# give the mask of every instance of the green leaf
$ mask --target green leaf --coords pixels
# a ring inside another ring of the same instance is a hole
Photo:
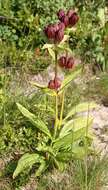
[[[50,54],[53,59],[54,61],[55,59],[55,54],[54,49],[53,51],[54,45],[52,44],[45,44],[42,49],[48,49],[49,54]]]
[[[88,145],[87,150],[85,146],[79,146],[79,143],[74,143],[71,150],[72,150],[73,157],[75,157],[77,159],[83,159],[86,155],[87,153],[87,155],[92,152],[94,151],[92,150]]]
[[[40,165],[37,171],[36,170],[36,175],[37,177],[41,175],[45,170],[47,167],[46,166],[46,162],[43,160],[42,160]]]
[[[70,133],[70,131],[76,132],[78,130],[82,128],[86,128],[88,126],[86,125],[91,126],[93,119],[92,117],[82,116],[83,117],[78,117],[78,118],[68,121],[63,127],[60,132],[59,137],[60,138],[62,138]]]
[[[50,132],[45,124],[42,120],[36,118],[36,116],[30,112],[24,107],[20,104],[18,102],[17,104],[18,108],[25,117],[29,119],[31,123],[35,126],[41,131],[46,134],[49,138],[52,138]]]
[[[56,159],[62,162],[64,162],[69,161],[72,156],[72,152],[66,152],[68,151],[65,152],[61,151],[63,152],[59,152],[56,157]]]
[[[66,163],[58,160],[55,158],[53,158],[56,166],[60,171],[63,171],[65,169]]]
[[[42,156],[41,158],[38,154],[32,154],[26,153],[26,154],[22,156],[18,162],[18,164],[16,170],[15,170],[13,175],[13,179],[18,176],[21,172],[25,170],[25,169],[30,167],[30,169],[33,165],[33,164],[42,162],[43,158],[42,160]]]
[[[105,9],[103,8],[99,8],[98,11],[98,17],[100,20],[102,27],[104,27],[105,23],[105,19],[106,21],[105,16]]]
[[[51,56],[53,59],[54,61],[55,59],[55,52],[50,48],[48,48],[48,51]]]
[[[83,137],[86,135],[86,127],[88,127],[88,129],[91,125],[93,120],[90,116],[90,118],[85,117],[87,118],[78,117],[80,118],[75,119],[74,121],[72,120],[67,123],[62,129],[60,133],[59,137],[55,142],[53,146],[54,150],[55,149],[63,148],[64,149],[72,145],[73,143],[74,142]]]
[[[37,148],[37,150],[43,152],[47,152],[54,156],[55,156],[55,153],[52,147],[51,146],[47,146],[43,145],[40,144]]]
[[[64,38],[63,39],[58,46],[62,46],[60,45],[64,44],[64,41],[65,43],[68,39],[69,41],[69,35],[64,35]]]
[[[30,82],[33,86],[37,86],[36,87],[41,89],[42,91],[48,95],[52,96],[56,96],[57,95],[55,90],[51,89],[50,89],[46,86],[39,84],[35,82],[34,84],[34,82]]]
[[[64,118],[63,122],[70,117],[71,117],[75,114],[80,113],[78,112],[83,112],[88,111],[92,109],[96,108],[97,104],[94,102],[89,102],[91,103],[88,102],[84,102],[86,103],[81,103],[72,108],[65,118]]]
[[[44,49],[53,48],[55,46],[52,44],[46,44],[41,48]]]
[[[46,86],[39,84],[35,82],[30,82],[30,84],[38,88],[42,89],[47,88]]]
[[[56,96],[57,94],[55,90],[47,88],[43,89],[43,92],[50,96]]]
[[[69,75],[65,78],[63,82],[59,91],[60,94],[62,90],[69,85],[71,81],[75,79],[81,72],[81,68],[77,67],[79,68],[77,68]]]

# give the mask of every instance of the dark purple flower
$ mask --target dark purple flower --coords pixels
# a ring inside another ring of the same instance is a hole
[[[61,56],[58,61],[60,67],[62,67],[66,69],[72,69],[74,65],[74,58],[72,57]]]
[[[71,9],[67,12],[66,16],[68,17],[69,21],[69,26],[71,27],[75,25],[78,21],[79,19],[79,15],[78,17],[77,12],[74,12],[76,11]]]
[[[56,89],[60,88],[61,84],[60,80],[58,78],[54,78],[54,80],[50,80],[48,84],[48,88],[58,90]]]
[[[73,68],[74,63],[74,59],[75,58],[72,57],[68,58],[68,59],[67,63],[66,68],[71,69]]]
[[[61,22],[62,18],[66,15],[65,14],[64,10],[60,9],[57,14],[58,17]]]
[[[67,15],[69,19],[73,14],[74,12],[75,14],[75,11],[71,9],[69,11],[68,9]]]
[[[63,22],[59,22],[61,23],[58,23],[59,30],[63,30],[62,29],[64,30],[65,28],[65,24]]]
[[[62,21],[64,24],[66,28],[69,24],[69,20],[68,16],[64,16],[66,17],[63,17]]]
[[[61,56],[58,61],[60,67],[65,67],[66,65],[66,56]]]
[[[64,36],[64,30],[62,29],[63,30],[59,30],[56,32],[55,39],[56,44],[57,42],[61,42],[63,40]]]
[[[48,25],[47,27],[45,27],[44,31],[46,35],[49,39],[53,39],[55,36],[55,30],[53,24]]]
[[[55,24],[51,24],[46,27],[45,27],[44,31],[46,36],[47,36],[48,39],[52,39],[54,42],[55,43],[59,43],[61,40],[62,42],[62,40],[64,37],[64,31],[65,27],[63,23],[57,23]]]

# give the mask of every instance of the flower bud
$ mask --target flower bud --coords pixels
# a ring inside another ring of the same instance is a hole
[[[65,28],[65,24],[63,22],[59,22],[61,23],[58,23],[59,30],[63,30],[62,29],[64,30]]]
[[[66,58],[67,57],[63,56],[59,58],[58,62],[60,67],[65,67],[66,65]]]
[[[72,69],[74,64],[74,59],[75,58],[72,57],[68,58],[68,59],[66,67],[68,69]]]
[[[54,78],[54,80],[50,80],[48,86],[48,88],[58,90],[56,89],[60,88],[61,84],[60,80],[58,78]]]
[[[53,24],[49,25],[46,27],[45,27],[44,31],[46,35],[49,39],[53,39],[55,36],[55,30],[53,25],[51,25]]]
[[[60,21],[61,21],[61,20],[65,15],[65,14],[64,10],[60,9],[57,14],[58,17]]]
[[[75,14],[75,11],[71,9],[69,11],[68,9],[67,15],[69,19],[73,14],[74,12]]]
[[[57,23],[55,24],[53,24],[54,29],[55,33],[60,29],[59,24]]]
[[[79,17],[75,11],[69,19],[69,25],[72,26],[73,26],[78,22],[79,18]]]
[[[63,40],[64,36],[64,30],[62,30],[64,29],[60,30],[57,32],[56,33],[55,38],[55,42],[61,42]]]
[[[64,24],[66,28],[69,24],[69,20],[68,16],[65,16],[62,20],[62,21]]]
[[[53,89],[55,89],[54,80],[50,80],[48,84],[48,88]]]
[[[57,78],[54,79],[55,89],[56,89],[60,88],[61,84],[60,80]]]

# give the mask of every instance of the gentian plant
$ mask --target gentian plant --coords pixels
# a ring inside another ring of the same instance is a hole
[[[68,87],[75,78],[80,75],[82,70],[81,66],[75,66],[75,59],[69,47],[68,38],[69,40],[69,32],[71,31],[72,27],[76,25],[79,19],[78,13],[73,10],[69,10],[66,14],[62,9],[57,14],[59,22],[55,24],[51,24],[45,27],[44,32],[47,38],[50,43],[44,45],[43,49],[47,49],[51,57],[54,64],[55,64],[54,71],[54,77],[49,81],[47,86],[44,86],[37,83],[33,84],[41,90],[48,96],[51,96],[55,101],[55,111],[54,126],[52,129],[52,124],[47,126],[45,122],[38,118],[32,113],[30,112],[24,107],[21,104],[17,103],[18,108],[25,117],[28,118],[31,123],[40,131],[41,137],[38,141],[37,147],[35,153],[27,153],[22,156],[19,161],[15,171],[14,170],[13,179],[17,176],[24,170],[29,167],[30,169],[35,163],[38,166],[36,170],[36,176],[40,176],[48,167],[55,167],[61,170],[65,168],[67,162],[71,159],[82,159],[91,152],[90,143],[92,138],[89,132],[89,129],[92,124],[93,119],[89,116],[84,116],[78,115],[78,112],[83,112],[93,108],[97,106],[94,102],[88,103],[87,102],[81,103],[74,107],[64,116],[64,109],[65,93],[68,89]],[[62,69],[67,71],[63,81],[60,80],[58,66]],[[60,103],[59,99],[62,99],[61,103]]]

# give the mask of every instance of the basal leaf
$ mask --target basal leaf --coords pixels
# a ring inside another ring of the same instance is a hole
[[[80,113],[78,112],[83,112],[88,111],[97,107],[96,103],[94,102],[89,102],[91,103],[87,102],[83,102],[85,103],[81,103],[77,105],[72,108],[64,119],[64,121],[75,114]]]
[[[82,128],[86,128],[88,126],[86,125],[91,126],[93,119],[93,118],[89,116],[90,117],[84,116],[80,117],[79,117],[75,119],[69,121],[65,124],[61,130],[59,137],[61,138],[69,134],[71,130],[74,132]]]
[[[43,159],[43,161],[41,161],[41,163],[39,167],[36,172],[36,176],[38,177],[39,176],[45,171],[46,167],[46,163]]]
[[[42,156],[41,158],[38,154],[32,154],[26,153],[26,154],[22,156],[20,160],[19,159],[18,164],[15,171],[14,170],[13,178],[17,177],[19,174],[27,168],[31,168],[33,165],[33,164],[42,162],[43,158],[42,160]]]
[[[35,126],[41,131],[46,134],[50,139],[51,137],[51,136],[50,132],[47,127],[43,121],[37,118],[36,117],[35,115],[30,112],[24,107],[20,104],[18,102],[17,104],[18,108],[25,117],[29,119],[31,123]]]
[[[76,122],[71,121],[67,123],[61,131],[59,137],[55,142],[53,146],[54,149],[58,149],[62,148],[63,149],[67,148],[67,147],[72,145],[74,142],[83,137],[86,135],[86,127],[90,127],[92,123],[92,118],[87,119],[87,117],[85,118],[79,117],[81,118],[78,118],[74,121]]]

